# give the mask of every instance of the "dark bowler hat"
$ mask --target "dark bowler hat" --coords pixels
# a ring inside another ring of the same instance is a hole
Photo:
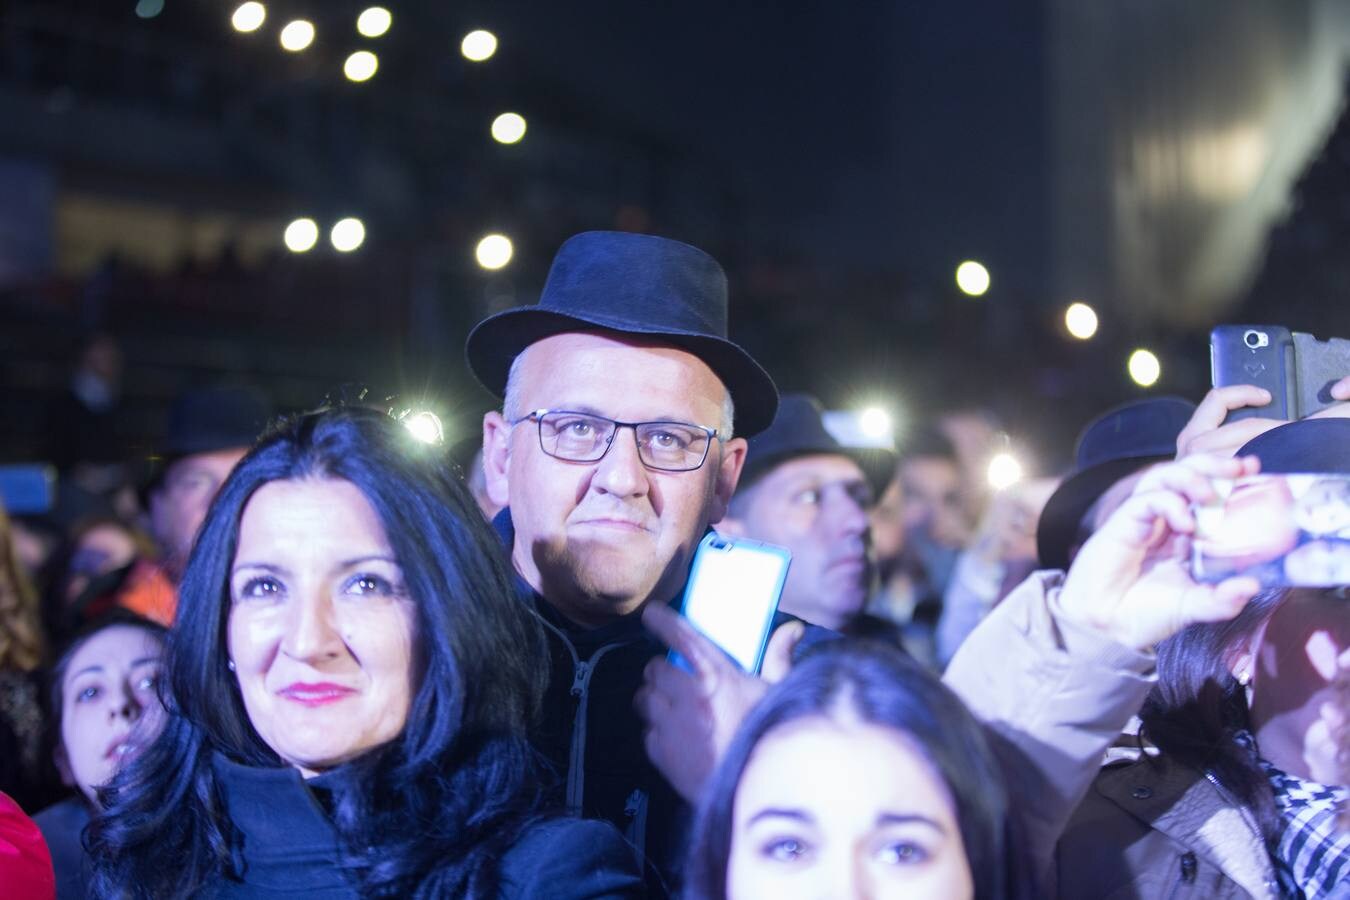
[[[884,490],[894,473],[898,456],[893,450],[879,447],[849,447],[843,445],[825,428],[821,404],[813,397],[805,394],[783,394],[780,399],[777,413],[767,429],[750,439],[740,483],[743,489],[781,463],[802,456],[822,454],[843,455],[857,463],[867,479],[876,498]]]
[[[169,411],[167,435],[158,455],[168,459],[235,448],[250,447],[267,425],[273,411],[268,399],[256,389],[242,386],[216,386],[186,391],[175,399]]]
[[[1041,566],[1067,570],[1083,517],[1096,501],[1117,481],[1148,465],[1175,457],[1177,437],[1195,411],[1195,404],[1179,397],[1160,397],[1133,402],[1114,408],[1089,423],[1080,436],[1076,448],[1076,469],[1051,496],[1038,522],[1037,545]]]
[[[1237,452],[1239,456],[1256,456],[1260,459],[1262,472],[1276,474],[1299,473],[1336,473],[1350,475],[1350,419],[1333,417],[1300,420],[1276,427],[1259,435],[1248,442]]]
[[[719,264],[705,252],[681,242],[648,235],[599,231],[580,233],[565,242],[556,255],[538,304],[494,314],[478,324],[468,336],[466,351],[470,368],[480,382],[499,397],[503,394],[512,360],[530,344],[555,334],[596,329],[652,337],[692,353],[708,364],[728,388],[735,406],[735,431],[747,437],[768,427],[777,406],[777,391],[769,375],[746,351],[728,339],[726,278]]]

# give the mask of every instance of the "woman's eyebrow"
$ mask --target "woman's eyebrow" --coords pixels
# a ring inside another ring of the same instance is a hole
[[[371,553],[373,554],[364,555],[345,560],[339,564],[339,568],[351,568],[367,562],[384,562],[396,566],[400,565],[394,557],[381,553]]]
[[[756,813],[747,820],[747,824],[751,825],[763,819],[772,818],[785,818],[805,823],[813,822],[813,818],[805,812],[799,809],[767,808]]]
[[[104,671],[104,667],[100,664],[93,664],[95,665],[88,666],[69,675],[68,678],[73,679],[86,674],[93,673],[101,673]]]
[[[243,562],[235,565],[232,570],[232,574],[236,574],[242,570],[255,569],[270,572],[276,574],[288,574],[288,570],[284,567],[270,563],[260,562]]]
[[[877,826],[916,824],[925,825],[945,835],[946,829],[937,821],[927,816],[915,813],[906,813],[884,812],[877,815],[876,822]]]

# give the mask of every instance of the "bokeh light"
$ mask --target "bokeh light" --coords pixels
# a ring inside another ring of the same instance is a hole
[[[266,18],[266,8],[262,3],[249,0],[236,8],[231,18],[231,22],[236,31],[243,33],[254,32],[262,26]]]
[[[353,82],[363,82],[373,77],[378,68],[378,57],[370,51],[361,50],[355,52],[348,56],[344,64],[344,75]]]
[[[292,221],[285,230],[283,237],[286,248],[295,253],[309,252],[316,244],[319,236],[319,230],[316,222],[312,218],[303,217]]]
[[[365,9],[357,18],[357,30],[363,36],[369,38],[377,38],[383,36],[389,29],[392,23],[392,16],[388,9],[376,6]]]
[[[492,137],[501,144],[514,144],[520,141],[525,135],[527,128],[526,120],[519,114],[512,112],[507,112],[496,117],[492,123],[491,128]]]
[[[1161,365],[1157,356],[1149,350],[1140,348],[1134,351],[1130,356],[1128,362],[1128,371],[1132,380],[1141,387],[1151,387],[1159,380],[1161,373]]]
[[[860,411],[859,418],[859,426],[865,435],[871,438],[878,439],[889,437],[892,432],[892,422],[890,414],[883,408],[878,406],[869,406]]]
[[[330,242],[335,249],[345,253],[354,251],[362,245],[366,234],[364,226],[360,219],[353,217],[346,217],[335,223],[330,231]]]
[[[1099,324],[1098,317],[1094,309],[1086,303],[1074,302],[1066,308],[1064,318],[1065,325],[1070,335],[1079,340],[1088,340],[1096,334]]]
[[[996,490],[1002,490],[1012,486],[1021,480],[1023,476],[1023,468],[1019,460],[1009,452],[1001,452],[996,454],[991,458],[987,468],[987,477],[990,487]]]
[[[441,421],[435,414],[429,411],[421,411],[407,413],[401,420],[413,438],[423,443],[433,445],[442,443],[445,438]]]
[[[478,264],[484,269],[493,270],[501,269],[509,263],[513,254],[513,245],[510,239],[504,235],[495,233],[484,236],[478,243],[475,250],[475,256]]]
[[[466,34],[461,43],[461,54],[468,60],[474,62],[482,62],[492,57],[496,52],[498,45],[497,37],[491,32],[484,30],[476,30]]]
[[[987,292],[991,283],[991,277],[985,266],[976,261],[968,260],[961,263],[956,270],[956,282],[960,290],[969,296],[980,297]]]
[[[281,31],[279,38],[281,46],[289,52],[299,52],[304,50],[312,44],[315,36],[315,27],[310,21],[300,19],[289,22]]]

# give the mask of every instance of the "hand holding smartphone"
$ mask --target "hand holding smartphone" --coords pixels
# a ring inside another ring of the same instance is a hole
[[[696,551],[680,610],[693,626],[730,656],[742,670],[754,674],[759,673],[791,558],[789,550],[774,545],[712,533],[704,538]],[[673,650],[669,658],[674,664],[687,669],[689,665]]]
[[[1301,419],[1320,411],[1336,402],[1330,393],[1331,386],[1350,373],[1350,341],[1336,337],[1322,342],[1312,335],[1273,325],[1221,325],[1212,330],[1210,340],[1212,385],[1216,387],[1245,384],[1263,388],[1271,394],[1272,403],[1261,407],[1247,407],[1231,411],[1225,421],[1229,422],[1257,416],[1285,420]]]

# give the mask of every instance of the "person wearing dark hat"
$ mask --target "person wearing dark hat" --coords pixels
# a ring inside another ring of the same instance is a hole
[[[768,427],[779,401],[769,374],[727,336],[727,284],[721,268],[708,254],[678,241],[640,234],[589,232],[572,237],[558,250],[538,304],[496,314],[475,326],[466,343],[468,362],[477,379],[505,402],[484,418],[483,467],[490,498],[505,509],[494,520],[520,577],[519,591],[535,606],[550,639],[550,676],[535,743],[565,778],[560,799],[569,810],[614,822],[669,878],[677,874],[688,807],[646,756],[647,729],[633,706],[645,666],[665,649],[644,630],[641,611],[679,598],[697,542],[725,514],[746,456],[746,438]],[[799,625],[773,643],[780,654]],[[652,873],[653,890],[662,891],[662,879]]]
[[[170,408],[166,439],[153,463],[153,473],[144,491],[151,533],[160,551],[156,562],[141,561],[133,568],[117,598],[119,604],[165,625],[171,624],[176,608],[176,589],[198,531],[217,490],[266,425],[272,411],[266,397],[247,387],[220,386],[187,391],[178,397]]]
[[[826,428],[818,400],[806,394],[786,394],[781,397],[778,413],[769,428],[749,440],[745,465],[727,516],[716,526],[719,532],[785,546],[793,553],[779,608],[808,622],[842,632],[862,613],[876,574],[870,552],[868,510],[894,471],[895,452],[880,448],[844,447]]]
[[[1043,568],[1067,569],[1077,548],[1131,491],[1146,468],[1176,456],[1178,437],[1198,408],[1192,402],[1176,397],[1160,397],[1131,402],[1114,408],[1092,420],[1082,431],[1075,449],[1076,468],[1053,493],[1043,509],[1037,525],[1037,551]]]
[[[1344,771],[1337,763],[1338,678],[1350,657],[1350,584],[1316,588],[1276,588],[1260,592],[1231,620],[1195,624],[1157,645],[1157,681],[1141,708],[1138,727],[1121,737],[1060,840],[1055,868],[1060,897],[1168,896],[1341,898],[1350,894],[1350,834],[1339,827],[1340,812],[1350,799]],[[1267,429],[1238,449],[1237,456],[1258,458],[1262,473],[1350,473],[1350,420],[1335,417],[1303,420]]]

